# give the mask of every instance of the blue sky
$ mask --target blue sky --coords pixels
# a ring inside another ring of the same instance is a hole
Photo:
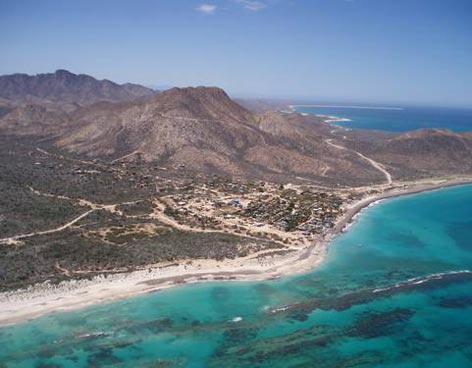
[[[0,0],[0,74],[19,72],[34,74],[62,68],[120,82],[130,81],[148,85],[217,85],[234,95],[300,98],[319,100],[349,101],[472,106],[472,0],[462,0],[179,0]]]

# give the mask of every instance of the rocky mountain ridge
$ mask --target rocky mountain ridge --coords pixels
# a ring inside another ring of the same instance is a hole
[[[14,136],[28,136],[49,141],[58,148],[80,156],[118,162],[141,160],[170,168],[178,167],[185,171],[287,182],[302,181],[328,185],[366,185],[404,179],[410,179],[444,175],[472,173],[472,134],[456,133],[440,129],[422,130],[400,134],[368,131],[347,131],[331,126],[318,117],[275,111],[257,112],[246,109],[230,98],[222,89],[215,87],[189,87],[172,89],[146,97],[117,102],[112,102],[106,99],[67,111],[48,104],[23,105],[12,108],[0,116],[0,134]],[[64,82],[60,88],[53,84],[50,92],[43,92],[41,96],[58,96],[57,90],[63,90],[61,96],[80,95],[72,86]],[[59,71],[59,76],[64,75],[65,81],[71,76]],[[101,87],[93,95],[98,96],[104,91]]]
[[[51,104],[58,103],[85,106],[101,101],[119,102],[133,100],[138,98],[149,97],[156,93],[154,90],[135,84],[126,83],[121,85],[108,80],[98,80],[91,76],[83,74],[75,74],[68,71],[59,69],[54,73],[37,74],[33,76],[25,74],[16,74],[0,76],[0,97],[8,101],[12,104],[24,103],[41,104]]]

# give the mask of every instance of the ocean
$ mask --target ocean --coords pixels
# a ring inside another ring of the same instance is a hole
[[[356,129],[372,129],[399,132],[418,129],[429,128],[444,128],[459,132],[472,131],[472,109],[446,108],[406,107],[392,107],[350,106],[324,106],[318,105],[308,106],[294,105],[295,110],[301,113],[336,117],[342,119],[334,123],[347,128]]]
[[[321,266],[307,273],[263,282],[217,282],[188,285],[68,312],[54,313],[20,324],[0,328],[0,367],[226,367],[393,367],[397,368],[434,367],[466,368],[472,365],[472,184],[384,200],[363,210],[351,227],[332,241],[326,259]]]

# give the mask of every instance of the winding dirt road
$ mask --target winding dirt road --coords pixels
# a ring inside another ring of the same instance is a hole
[[[82,214],[65,224],[56,228],[42,231],[25,234],[18,235],[1,239],[0,240],[0,244],[10,244],[22,239],[40,235],[48,234],[56,232],[62,231],[73,225],[79,221],[83,218],[87,216],[96,209],[91,209]]]
[[[122,212],[115,207],[120,205],[131,204],[138,202],[136,201],[131,201],[115,204],[106,204],[108,205],[97,204],[87,200],[83,199],[75,199],[63,196],[54,195],[40,192],[29,186],[28,188],[34,193],[38,195],[72,201],[78,201],[78,205],[84,206],[91,207],[91,209],[81,214],[65,224],[55,228],[46,230],[17,235],[0,239],[0,244],[13,244],[17,241],[23,239],[35,236],[48,234],[62,231],[70,227],[91,213],[98,210],[104,210],[122,215]]]
[[[366,156],[361,153],[336,144],[332,142],[332,139],[326,139],[325,142],[331,146],[338,149],[354,152],[355,153],[360,157],[371,164],[377,170],[382,172],[386,179],[389,185],[393,183],[392,177],[391,175],[385,168],[382,164]]]

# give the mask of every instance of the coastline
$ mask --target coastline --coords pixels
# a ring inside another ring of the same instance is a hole
[[[297,107],[311,107],[332,108],[338,108],[357,109],[361,109],[380,110],[404,110],[404,108],[402,107],[396,107],[374,106],[368,106],[346,105],[334,105],[314,104],[298,104],[294,105],[290,105],[290,108],[294,109]]]
[[[330,123],[339,122],[351,122],[352,120],[348,118],[336,116],[319,114],[313,114],[300,112],[295,108],[298,107],[303,107],[318,106],[316,105],[289,105],[288,108],[292,113],[297,113],[303,116],[307,116],[311,115],[323,119],[323,122],[337,128],[345,130],[351,130],[348,128],[346,128],[340,125],[332,124]],[[319,106],[322,107],[330,107],[328,106]]]
[[[314,116],[324,119],[324,122],[328,124],[335,122],[348,122],[352,121],[351,119],[342,117],[326,115],[317,114]]]
[[[128,273],[114,274],[107,277],[98,276],[90,280],[72,280],[56,285],[42,284],[16,291],[0,293],[0,326],[23,322],[46,314],[77,309],[103,302],[108,302],[180,285],[208,281],[257,281],[275,279],[283,276],[302,273],[313,269],[324,260],[329,244],[335,236],[342,232],[355,221],[356,216],[368,206],[381,200],[454,186],[472,183],[472,178],[457,178],[453,179],[432,179],[427,182],[397,183],[400,187],[382,187],[381,193],[362,198],[349,206],[343,216],[339,218],[334,227],[327,232],[325,236],[315,239],[311,245],[291,253],[262,261],[256,256],[221,261],[207,260],[194,260],[190,263],[183,261],[179,264],[162,264],[151,266],[147,269]]]
[[[460,178],[451,180],[443,179],[438,179],[436,183],[423,183],[402,189],[397,188],[387,192],[369,197],[364,198],[356,202],[344,215],[335,226],[334,231],[337,233],[343,232],[347,225],[352,224],[358,214],[368,206],[386,199],[391,199],[397,197],[417,194],[450,187],[463,185],[472,184],[472,178]]]

